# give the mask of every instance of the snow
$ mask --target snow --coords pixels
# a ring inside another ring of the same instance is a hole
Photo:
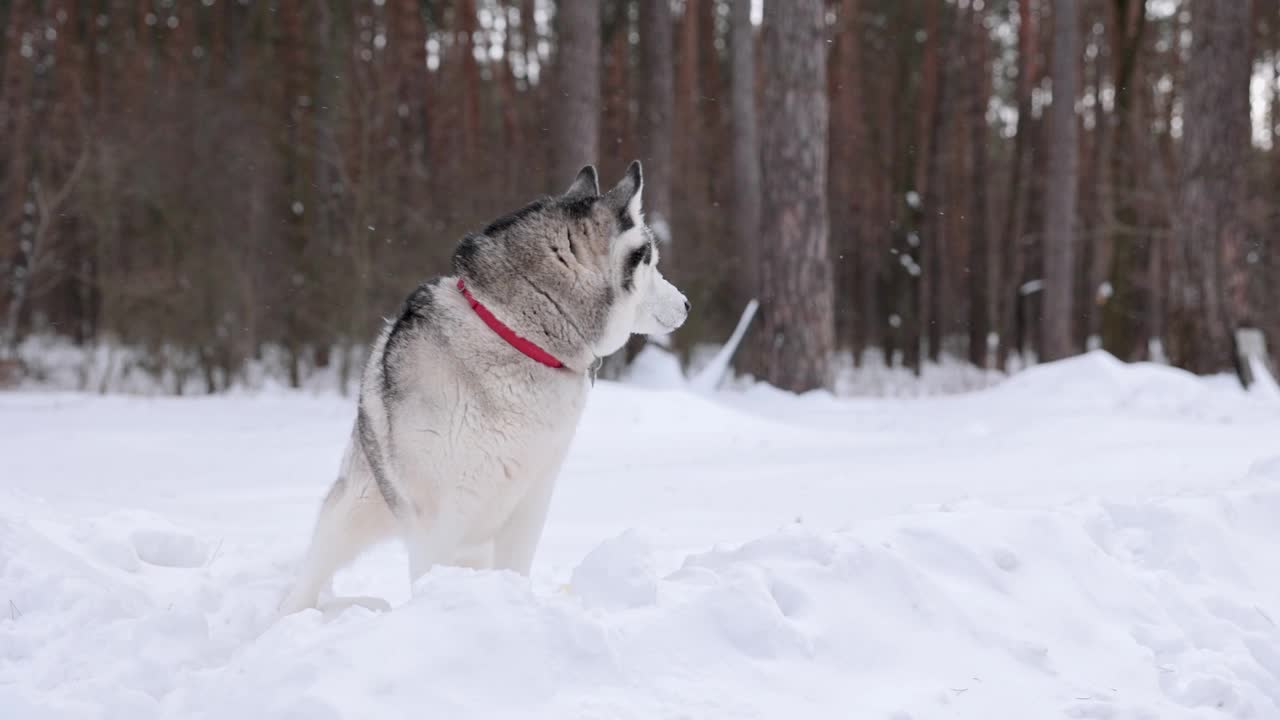
[[[398,718],[403,717],[690,718],[1277,718],[1280,708],[1280,404],[1270,394],[1242,392],[1229,378],[1195,378],[1164,366],[1123,364],[1100,352],[1029,369],[983,389],[920,397],[795,396],[758,384],[713,392],[689,389],[655,348],[626,385],[598,380],[560,482],[532,577],[440,567],[410,588],[400,547],[385,544],[339,576],[335,601],[277,621],[272,615],[304,547],[317,504],[335,470],[353,417],[352,400],[330,391],[268,391],[203,397],[101,395],[32,389],[0,397],[0,718]]]

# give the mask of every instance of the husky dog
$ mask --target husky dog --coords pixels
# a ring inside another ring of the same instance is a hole
[[[684,324],[689,301],[657,270],[658,248],[641,215],[642,168],[636,160],[615,187],[601,195],[595,168],[584,166],[564,195],[540,199],[462,239],[453,254],[453,275],[428,281],[411,293],[398,316],[387,323],[372,348],[362,379],[356,419],[339,473],[322,504],[299,578],[280,608],[283,615],[314,606],[334,574],[372,544],[397,533],[407,546],[411,583],[437,564],[513,570],[527,576],[541,535],[557,475],[581,414],[599,359],[620,349],[632,333],[666,333]]]

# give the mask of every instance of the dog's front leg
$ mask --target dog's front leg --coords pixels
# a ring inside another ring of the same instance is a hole
[[[493,567],[493,545],[491,541],[461,548],[455,555],[453,562],[454,566],[478,570],[486,570]]]
[[[533,559],[542,534],[556,478],[551,476],[536,484],[516,507],[511,516],[498,532],[494,539],[493,568],[512,570],[526,576],[530,574]]]
[[[450,563],[458,551],[461,532],[457,530],[457,523],[450,523],[438,517],[428,521],[417,517],[406,529],[404,535],[409,561],[409,580],[411,585],[437,565]]]

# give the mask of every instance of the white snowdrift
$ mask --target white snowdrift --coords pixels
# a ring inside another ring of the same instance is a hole
[[[325,618],[316,610],[270,625],[269,606],[279,580],[264,569],[225,577],[197,565],[180,577],[164,565],[142,567],[139,537],[99,529],[75,538],[10,518],[1,525],[4,549],[0,575],[16,616],[0,623],[0,708],[4,717],[405,717],[422,708],[439,717],[744,717],[1197,717],[1197,708],[1244,719],[1280,715],[1280,575],[1275,548],[1280,546],[1280,491],[1270,489],[1140,504],[1088,503],[1055,511],[1014,511],[975,507],[892,518],[843,534],[789,528],[741,546],[690,556],[679,570],[659,578],[646,545],[630,535],[603,543],[588,556],[568,593],[536,593],[517,576],[442,568],[419,583],[408,602],[386,614],[352,607]],[[199,559],[185,535],[173,534],[165,551],[189,564]],[[112,548],[99,560],[87,542]]]
[[[331,718],[484,717],[609,718],[1280,718],[1280,409],[1220,383],[1092,356],[1040,368],[987,392],[926,400],[842,401],[820,395],[798,398],[764,390],[708,398],[599,383],[562,482],[532,582],[509,574],[439,568],[408,589],[400,551],[384,547],[340,578],[338,592],[385,597],[389,612],[341,602],[277,621],[272,617],[351,419],[347,400],[293,395],[166,401],[37,394],[0,396],[0,454],[13,462],[0,471],[0,718]]]

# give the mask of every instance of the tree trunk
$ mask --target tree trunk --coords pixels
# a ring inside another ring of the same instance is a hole
[[[601,29],[600,0],[562,0],[557,5],[556,20],[557,39],[556,80],[558,91],[554,96],[554,110],[552,114],[552,162],[555,187],[567,186],[584,164],[599,164]]]
[[[840,0],[829,72],[830,134],[828,185],[831,218],[830,230],[837,296],[837,344],[851,350],[856,364],[865,348],[865,339],[858,331],[865,323],[861,316],[868,309],[857,301],[862,273],[862,247],[866,241],[861,227],[865,214],[866,194],[862,186],[866,163],[862,117],[863,108],[860,80],[859,44],[860,16],[859,0]]]
[[[717,47],[719,37],[716,0],[703,0],[695,4],[699,14],[697,23],[698,73],[696,113],[699,120],[697,154],[692,156],[698,172],[699,194],[693,201],[703,208],[715,208],[722,195],[719,188],[723,174],[712,170],[722,161],[724,149],[722,132],[727,123],[724,113],[726,106],[722,100],[728,91],[722,76],[721,54]],[[712,240],[706,244],[714,251],[716,244],[714,239],[723,237],[722,213],[700,212],[699,233]]]
[[[1023,233],[1029,195],[1029,179],[1033,156],[1031,141],[1031,97],[1037,57],[1036,28],[1030,0],[1019,3],[1017,106],[1017,121],[1002,246],[1001,281],[997,306],[999,318],[999,340],[997,354],[997,367],[1006,370],[1009,354],[1017,344],[1021,298],[1020,292],[1025,266],[1025,253],[1023,245]]]
[[[461,146],[455,166],[457,170],[452,182],[463,183],[469,187],[483,187],[483,160],[480,156],[481,120],[479,106],[481,92],[480,71],[475,55],[475,38],[478,26],[475,0],[457,0],[457,56],[461,65],[460,84],[456,86],[459,97],[455,96],[452,101],[460,104],[460,116]],[[470,217],[481,210],[482,206],[475,198],[463,203],[460,210],[467,222],[471,222]],[[598,19],[594,37],[596,78],[598,78],[599,46]],[[598,115],[599,109],[599,94],[597,88],[592,107]],[[598,123],[591,125],[591,131],[595,133]],[[565,146],[566,154],[572,154],[568,151],[573,146]],[[473,197],[470,192],[465,195]]]
[[[421,14],[418,0],[397,0],[395,7],[395,23],[392,29],[396,34],[399,115],[402,144],[408,151],[400,180],[400,196],[405,204],[419,202],[426,189],[423,183],[426,173],[426,127],[425,123],[427,82],[426,49],[427,32]]]
[[[1104,349],[1123,360],[1136,360],[1146,357],[1148,298],[1145,275],[1149,260],[1148,238],[1139,233],[1135,197],[1138,181],[1132,143],[1136,119],[1135,91],[1132,85],[1146,22],[1145,0],[1114,0],[1111,26],[1112,84],[1115,89],[1114,106],[1109,129],[1110,139],[1107,183],[1112,210],[1107,220],[1111,258],[1109,276],[1110,294],[1102,310],[1102,340]]]
[[[31,98],[34,63],[30,51],[23,52],[23,34],[29,31],[32,11],[29,0],[16,0],[11,5],[5,29],[5,51],[3,73],[0,77],[0,135],[8,146],[3,154],[3,173],[0,177],[0,269],[3,273],[0,290],[5,312],[5,320],[0,341],[0,352],[13,352],[19,339],[20,314],[26,299],[27,285],[27,264],[25,247],[31,244],[30,197],[32,136],[33,132]]]
[[[828,217],[826,191],[827,139],[825,9],[823,0],[799,0],[789,3],[765,3],[763,59],[766,98],[762,137],[762,259],[761,321],[753,334],[752,361],[756,376],[782,389],[799,392],[831,386],[831,357],[834,349],[833,284],[828,249]]]
[[[924,334],[927,339],[929,360],[935,363],[940,361],[950,311],[946,299],[949,295],[949,274],[945,271],[946,257],[953,242],[950,236],[950,219],[947,214],[951,191],[945,159],[951,149],[948,142],[953,124],[956,69],[954,59],[957,33],[955,25],[950,21],[943,27],[936,8],[931,12],[929,45],[933,48],[934,77],[932,85],[933,96],[927,100],[929,111],[923,204],[924,216],[920,225],[920,254]]]
[[[301,384],[302,356],[307,346],[315,340],[309,310],[318,278],[314,276],[314,264],[308,260],[307,212],[315,214],[316,209],[310,201],[308,174],[310,166],[311,116],[309,104],[303,99],[311,94],[308,44],[307,9],[302,0],[283,0],[278,13],[280,26],[278,51],[281,73],[279,122],[282,131],[278,140],[281,155],[280,202],[276,209],[282,221],[283,260],[291,273],[286,292],[287,299],[283,343],[289,355],[289,385],[297,388]]]
[[[555,83],[543,62],[538,46],[541,36],[536,19],[535,0],[520,0],[520,24],[525,56],[526,78],[528,83],[525,116],[529,146],[524,151],[528,171],[526,180],[527,186],[535,188],[557,187],[565,181],[557,179],[552,183],[549,178],[550,168],[546,161],[549,156],[548,144],[549,136],[548,121],[546,108]],[[539,68],[537,81],[534,85],[532,69],[536,64]]]
[[[973,9],[971,23],[973,57],[971,76],[970,114],[972,154],[969,215],[970,243],[969,253],[970,311],[968,352],[971,363],[984,369],[988,365],[987,338],[991,328],[990,273],[991,254],[987,236],[987,150],[988,128],[986,117],[989,98],[989,36],[985,24],[985,10]]]
[[[731,241],[740,264],[737,276],[736,304],[743,307],[749,300],[755,298],[760,289],[760,270],[757,262],[760,256],[761,176],[755,88],[755,66],[753,30],[750,18],[751,0],[731,0],[729,27],[732,178],[730,211]],[[665,5],[667,0],[658,0],[658,4]]]
[[[1080,324],[1076,341],[1080,347],[1089,347],[1100,335],[1102,306],[1099,290],[1106,277],[1109,255],[1105,248],[1105,224],[1107,194],[1102,182],[1106,176],[1106,163],[1109,135],[1106,130],[1106,116],[1100,100],[1106,74],[1105,45],[1093,38],[1095,56],[1086,60],[1088,92],[1094,101],[1089,112],[1092,127],[1089,131],[1087,146],[1082,152],[1084,195],[1078,200],[1081,204],[1082,236],[1080,246],[1080,283],[1077,309],[1081,313]],[[1087,24],[1092,29],[1093,22],[1090,16]]]
[[[915,117],[916,122],[911,183],[915,202],[909,200],[906,211],[908,226],[905,233],[899,233],[898,246],[901,268],[895,268],[901,286],[899,314],[903,364],[919,376],[922,371],[924,337],[931,321],[933,283],[936,279],[931,264],[931,253],[935,247],[933,235],[937,225],[931,216],[937,212],[933,183],[936,175],[935,150],[939,120],[941,57],[940,43],[942,3],[924,0],[924,45],[921,51],[920,82]]]
[[[1196,373],[1210,373],[1233,367],[1233,330],[1253,320],[1249,315],[1244,248],[1246,240],[1245,208],[1250,144],[1249,95],[1251,68],[1250,43],[1250,2],[1202,2],[1191,4],[1192,45],[1186,69],[1186,91],[1184,99],[1182,181],[1173,236],[1177,255],[1166,350],[1172,363]]]
[[[1078,59],[1080,52],[1078,0],[1056,0],[1053,6],[1053,49],[1051,70],[1053,97],[1051,113],[1049,148],[1049,171],[1046,205],[1044,240],[1045,283],[1043,299],[1041,360],[1050,361],[1071,355],[1076,351],[1073,340],[1073,301],[1075,268],[1077,187],[1079,168],[1078,126],[1075,107],[1079,84]]]
[[[691,198],[701,198],[703,189],[698,180],[703,174],[699,143],[701,122],[698,112],[699,64],[697,3],[708,0],[688,0],[677,24],[678,36],[674,38],[673,101],[673,159],[672,192],[681,196],[680,211],[670,219],[674,233],[681,232],[696,237],[699,217],[698,202]],[[694,288],[686,287],[686,292],[692,292]]]
[[[1274,122],[1280,119],[1280,53],[1276,53],[1273,68],[1274,79],[1272,93],[1272,157],[1270,161],[1272,183],[1266,198],[1269,202],[1276,202],[1276,193],[1280,191],[1280,122]],[[1271,220],[1263,229],[1267,231],[1261,266],[1263,277],[1280,279],[1280,216],[1274,213]],[[1269,354],[1273,362],[1273,372],[1280,378],[1280,313],[1273,310],[1260,323],[1264,328],[1269,346]],[[1280,282],[1273,281],[1260,283],[1258,300],[1260,307],[1280,308]],[[1273,44],[1280,50],[1280,25],[1276,29],[1276,39]]]
[[[525,126],[521,124],[519,114],[522,104],[517,87],[516,69],[514,58],[520,53],[516,40],[517,34],[509,24],[503,38],[504,57],[498,68],[497,90],[502,121],[502,131],[503,147],[510,149],[507,164],[510,173],[502,182],[502,202],[514,205],[520,202],[525,184],[529,182],[526,150]],[[495,166],[495,170],[501,175],[500,167]]]
[[[646,222],[657,234],[660,240],[670,241],[673,106],[674,102],[672,52],[672,18],[669,0],[641,0],[639,11],[640,59],[639,116],[639,142],[645,182],[643,201]]]
[[[602,101],[600,149],[600,158],[597,168],[603,184],[621,177],[636,153],[631,104],[633,96],[629,37],[632,31],[624,3],[616,3],[614,13],[606,13],[602,51],[603,55],[601,95]],[[648,174],[646,166],[644,174],[646,188],[644,195],[646,218],[648,215]]]

